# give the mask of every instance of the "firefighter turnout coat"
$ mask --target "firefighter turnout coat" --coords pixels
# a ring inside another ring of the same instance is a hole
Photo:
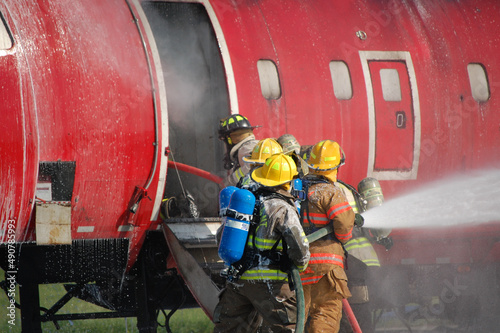
[[[333,269],[339,267],[343,269],[345,259],[344,250],[342,245],[351,239],[354,222],[354,212],[345,197],[340,188],[331,183],[324,182],[320,182],[309,186],[307,196],[306,207],[302,209],[302,215],[303,227],[306,233],[309,234],[332,223],[334,228],[334,233],[324,237],[315,242],[310,245],[311,258],[309,262],[309,266],[307,270],[301,274],[303,285],[312,284],[317,282],[327,273]]]
[[[334,232],[310,244],[311,257],[307,269],[300,274],[303,286],[306,313],[309,317],[307,328],[308,333],[327,332],[338,332],[342,315],[342,299],[351,296],[347,283],[347,278],[344,268],[345,258],[343,246],[351,237],[354,224],[354,213],[346,198],[339,187],[330,182],[318,179],[306,187],[307,199],[301,207],[303,227],[307,234],[311,233],[332,224]]]

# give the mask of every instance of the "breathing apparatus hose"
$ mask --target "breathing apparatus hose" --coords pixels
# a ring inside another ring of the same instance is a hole
[[[354,333],[362,333],[361,329],[354,314],[350,305],[346,299],[342,299],[342,304],[352,328]],[[311,243],[333,232],[333,226],[330,225],[320,229],[308,235],[307,236],[308,242]],[[296,332],[303,332],[298,330],[299,326],[299,314],[303,316],[302,320],[305,320],[305,314],[304,303],[302,303],[302,309],[299,308],[299,289],[296,285],[297,301],[297,317],[298,315],[297,323],[297,327]],[[302,299],[302,302],[304,302],[302,286],[300,285],[300,291]],[[297,281],[297,278],[293,277],[294,283]],[[300,284],[300,275],[298,276],[298,280]],[[296,267],[297,275],[299,275]]]

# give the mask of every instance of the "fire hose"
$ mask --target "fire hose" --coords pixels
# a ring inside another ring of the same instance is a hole
[[[168,164],[168,168],[176,168],[176,169],[196,175],[216,183],[219,185],[222,185],[223,180],[222,178],[202,169],[178,162],[170,161],[169,159]]]

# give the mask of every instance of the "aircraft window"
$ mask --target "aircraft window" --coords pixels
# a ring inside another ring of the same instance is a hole
[[[385,101],[401,101],[402,98],[401,91],[399,75],[398,71],[395,69],[380,69],[380,76],[381,80],[383,97]]]
[[[473,98],[479,102],[486,102],[490,97],[490,93],[488,80],[486,71],[482,64],[474,63],[470,63],[467,67],[471,89]]]
[[[0,12],[1,25],[0,23],[0,49],[5,50],[12,48],[13,44],[13,43],[9,30],[3,17]]]
[[[262,95],[267,99],[279,99],[281,96],[281,91],[278,72],[276,65],[273,61],[269,60],[258,60],[257,65],[260,80]]]
[[[346,63],[342,61],[330,61],[330,69],[334,92],[335,96],[340,100],[347,100],[351,99],[353,95],[352,88],[352,83],[350,75],[349,69]]]

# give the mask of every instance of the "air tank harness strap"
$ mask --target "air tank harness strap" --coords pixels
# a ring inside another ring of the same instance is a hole
[[[302,191],[306,192],[305,193],[305,199],[301,201],[301,211],[306,212],[307,221],[312,227],[309,228],[309,231],[313,232],[319,230],[311,219],[310,216],[310,212],[308,203],[308,199],[309,187],[316,184],[323,183],[329,183],[326,179],[320,176],[313,175],[309,175],[303,179],[303,187]],[[303,222],[303,218],[301,215],[300,217]]]
[[[292,278],[292,272],[293,262],[289,258],[287,254],[287,245],[285,241],[281,235],[280,238],[276,242],[271,249],[257,252],[256,256],[259,262],[264,258],[270,261],[269,266],[278,268],[279,270],[288,274],[288,279],[290,290],[295,290],[294,282]],[[277,251],[276,249],[280,242],[282,243],[283,251]]]

